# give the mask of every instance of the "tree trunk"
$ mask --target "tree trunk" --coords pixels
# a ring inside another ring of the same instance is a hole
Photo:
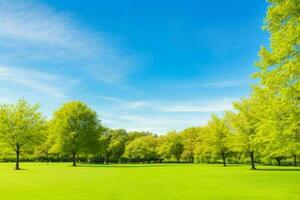
[[[175,158],[177,159],[177,163],[179,163],[179,157]]]
[[[73,166],[76,166],[76,153],[74,153],[72,154]]]
[[[297,167],[297,156],[295,155],[293,155],[294,161],[294,166]]]
[[[223,166],[226,166],[226,158],[224,154],[222,154],[223,164]]]
[[[47,152],[46,155],[46,162],[48,166],[49,160],[49,156]]]
[[[109,156],[107,154],[105,157],[105,163],[108,164],[109,164]]]
[[[16,146],[16,163],[15,170],[19,170],[20,169],[19,164],[19,159],[20,151],[20,147],[18,143]]]
[[[278,166],[281,166],[281,158],[276,158],[276,160],[278,164]]]
[[[254,158],[254,152],[252,151],[248,154],[250,154],[251,164],[251,170],[256,170]]]

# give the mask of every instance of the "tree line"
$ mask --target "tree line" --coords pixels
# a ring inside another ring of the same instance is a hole
[[[269,0],[269,5],[263,28],[270,33],[270,46],[262,47],[259,53],[260,58],[256,64],[257,70],[252,76],[257,82],[251,86],[253,90],[248,97],[233,103],[234,110],[225,112],[222,116],[213,115],[208,123],[203,126],[188,128],[182,131],[172,131],[162,135],[146,132],[128,132],[122,129],[114,130],[103,126],[95,111],[83,102],[75,101],[65,103],[55,111],[51,119],[47,120],[41,113],[37,104],[31,105],[22,99],[15,104],[5,104],[0,106],[0,152],[4,160],[10,152],[15,152],[16,169],[19,169],[20,154],[25,155],[32,155],[33,159],[59,161],[72,161],[75,167],[78,160],[82,162],[103,163],[153,162],[188,162],[193,163],[197,162],[216,163],[221,161],[225,167],[227,162],[236,163],[251,163],[251,170],[256,168],[255,163],[271,164],[274,159],[279,166],[286,159],[297,166],[297,159],[300,154],[300,63],[300,0]]]

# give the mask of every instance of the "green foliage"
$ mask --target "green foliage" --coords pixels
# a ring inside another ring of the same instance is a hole
[[[182,137],[184,148],[184,150],[182,154],[183,158],[187,158],[190,163],[194,163],[195,152],[197,147],[199,144],[199,140],[198,140],[200,128],[198,127],[190,127],[192,128],[188,128],[182,131],[180,134]]]
[[[108,163],[112,160],[115,162],[119,162],[120,159],[123,154],[124,154],[125,150],[126,143],[128,140],[128,136],[126,130],[122,129],[118,129],[114,130],[110,129],[107,129],[104,133],[101,139],[101,141],[103,145],[104,151],[104,155],[106,163]]]
[[[53,118],[51,122],[51,130],[57,137],[58,146],[60,151],[64,153],[71,154],[73,157],[73,165],[76,165],[76,155],[79,153],[92,153],[96,149],[99,144],[99,131],[100,123],[97,117],[96,112],[92,110],[85,104],[81,102],[75,101],[74,102],[70,102],[63,105],[55,112]]]
[[[260,134],[260,138],[263,143],[264,149],[263,154],[268,157],[274,158],[278,161],[286,157],[294,157],[296,166],[296,158],[300,153],[300,103],[299,105],[300,95],[300,5],[299,0],[287,0],[285,1],[275,0],[270,1],[270,4],[265,21],[264,29],[270,33],[270,44],[269,48],[263,47],[259,53],[260,59],[257,63],[258,71],[253,77],[260,79],[260,84],[255,85],[253,95],[256,99],[264,108],[258,116],[259,120],[258,129]]]
[[[33,147],[40,142],[43,135],[44,130],[45,120],[40,112],[38,112],[39,105],[32,105],[28,104],[25,100],[19,100],[16,105],[10,104],[2,105],[0,108],[0,140],[8,146],[12,150],[15,152],[17,157],[16,162],[16,169],[19,169],[19,154],[23,151],[29,150],[33,150]]]
[[[178,163],[179,163],[181,156],[184,150],[183,138],[182,137],[179,133],[177,133],[174,131],[168,133],[166,139],[167,137],[168,151],[169,151],[168,153],[174,157]]]
[[[220,118],[215,115],[212,115],[212,119],[211,120],[208,124],[208,128],[210,132],[210,136],[209,134],[207,140],[209,147],[214,154],[216,154],[221,157],[223,161],[223,165],[226,166],[226,159],[231,150],[230,145],[231,133],[225,120]]]
[[[152,160],[156,160],[157,158],[157,149],[156,151],[157,145],[157,139],[155,136],[151,135],[147,136],[138,137],[132,141],[126,146],[125,157],[128,157],[130,160],[135,161],[146,161],[150,162]]]

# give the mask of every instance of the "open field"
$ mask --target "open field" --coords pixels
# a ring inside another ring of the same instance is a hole
[[[300,168],[286,167],[259,167],[260,170],[254,171],[249,170],[249,166],[232,166],[224,167],[216,165],[190,165],[186,164],[176,165],[111,165],[107,166],[99,165],[83,165],[76,167],[72,167],[67,163],[56,164],[30,163],[22,163],[21,167],[26,170],[13,171],[14,163],[0,163],[0,200],[33,200],[37,199],[58,200],[79,200],[83,199],[88,200],[100,199],[102,200],[141,199],[145,200],[150,199],[162,200],[191,199],[265,199],[280,200],[287,199],[292,200],[300,199]]]

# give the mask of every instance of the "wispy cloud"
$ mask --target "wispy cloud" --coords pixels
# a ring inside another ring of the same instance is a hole
[[[221,113],[227,110],[231,110],[233,101],[237,100],[237,98],[225,98],[201,100],[162,101],[138,100],[127,100],[106,96],[100,96],[99,98],[105,101],[109,101],[110,103],[109,109],[105,106],[100,107],[95,105],[95,107],[99,113],[100,117],[107,126],[115,128],[125,128],[129,130],[137,130],[152,131],[156,133],[164,133],[170,130],[180,130],[190,126],[199,126],[204,124],[209,120],[211,113]]]
[[[119,99],[119,98],[104,96],[99,96],[101,99],[112,102],[114,104],[116,104],[115,109],[123,110],[140,109],[148,109],[157,111],[162,112],[194,113],[201,112],[221,112],[227,110],[232,110],[232,102],[237,100],[237,98],[225,98],[201,100],[198,99],[181,101],[160,101],[138,100],[134,101]]]
[[[147,114],[128,113],[110,114],[99,110],[101,116],[103,116],[103,120],[104,124],[110,127],[115,128],[124,128],[130,131],[148,131],[153,132],[159,134],[163,134],[171,130],[181,130],[188,127],[193,126],[198,126],[206,124],[210,117],[210,114],[194,115],[177,115],[157,113]]]
[[[246,79],[240,79],[238,80],[226,80],[211,82],[200,83],[186,84],[181,85],[181,87],[186,88],[195,88],[199,87],[204,88],[219,88],[234,87],[244,85],[250,82]]]
[[[61,77],[57,75],[41,72],[30,70],[25,70],[17,68],[9,67],[0,65],[0,81],[3,81],[8,82],[12,85],[13,84],[27,88],[28,93],[31,89],[32,90],[38,91],[40,93],[45,94],[51,97],[60,98],[65,98],[66,96],[66,92],[64,89],[71,84],[73,84],[77,81],[70,80],[66,80],[66,78]]]
[[[210,112],[222,112],[226,110],[231,110],[232,108],[232,102],[236,100],[235,98],[222,98],[218,99],[204,100],[200,100],[181,102],[161,102],[163,103],[156,104],[156,108],[161,111],[168,112],[179,112],[188,113],[195,112],[193,113]]]
[[[119,109],[135,109],[144,108],[152,105],[153,103],[151,102],[142,100],[138,101],[128,101],[121,99],[113,97],[105,96],[96,96],[99,98],[103,100],[113,102],[111,103],[117,104]]]
[[[135,64],[136,60],[133,56],[125,55],[117,44],[103,32],[89,30],[88,28],[74,20],[71,14],[59,12],[45,5],[31,1],[20,1],[0,0],[0,58],[9,63],[19,60],[36,64],[37,62],[45,60],[49,63],[58,63],[62,62],[66,65],[80,67],[84,70],[89,71],[91,75],[102,81],[110,83],[121,80],[129,73]]]

